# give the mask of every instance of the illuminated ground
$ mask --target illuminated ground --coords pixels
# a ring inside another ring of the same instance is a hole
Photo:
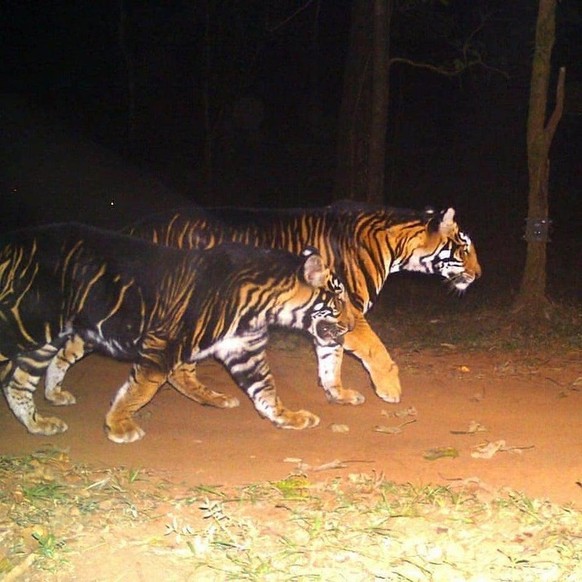
[[[0,407],[3,454],[25,454],[49,443],[68,450],[72,460],[110,466],[159,469],[174,480],[197,484],[239,484],[283,478],[297,466],[288,459],[299,459],[311,467],[342,460],[347,467],[318,473],[323,476],[375,471],[396,482],[447,484],[455,480],[477,478],[494,487],[510,486],[532,496],[582,506],[582,473],[580,412],[582,405],[580,353],[574,350],[569,353],[505,353],[459,352],[446,347],[421,353],[397,354],[405,391],[401,405],[389,405],[379,400],[370,389],[367,377],[355,359],[345,359],[344,385],[361,389],[368,399],[361,407],[345,407],[328,404],[316,382],[315,361],[308,344],[301,339],[298,348],[290,351],[271,350],[270,359],[283,402],[291,408],[307,408],[322,417],[320,427],[300,432],[280,430],[258,417],[249,400],[243,398],[239,409],[216,410],[194,404],[170,388],[163,389],[140,414],[140,421],[147,434],[143,441],[128,445],[114,445],[107,440],[101,427],[108,404],[127,371],[126,365],[91,355],[70,372],[67,382],[79,399],[76,406],[50,410],[69,423],[68,433],[48,438],[29,435],[12,416],[4,401]],[[208,385],[230,394],[238,394],[236,387],[220,365],[210,362],[202,364],[199,377]],[[473,458],[471,454],[480,443],[505,441],[505,447],[489,459]],[[452,447],[459,457],[428,460],[423,457],[430,448]],[[379,432],[412,420],[400,433]],[[473,420],[481,426],[471,434],[455,434],[451,431],[470,433]],[[49,407],[38,394],[40,409],[48,412]],[[334,432],[334,425],[345,425],[349,432]],[[413,407],[412,415],[390,416]]]

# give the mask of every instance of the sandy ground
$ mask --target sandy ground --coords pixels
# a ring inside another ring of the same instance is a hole
[[[271,349],[269,357],[283,402],[290,408],[305,408],[321,416],[320,427],[303,431],[279,430],[258,416],[249,400],[242,395],[240,408],[221,410],[198,406],[170,388],[164,388],[140,414],[140,422],[147,434],[141,442],[119,446],[108,441],[103,431],[103,420],[110,400],[128,371],[128,366],[92,354],[70,371],[65,384],[77,395],[78,404],[64,408],[52,408],[37,391],[38,408],[64,419],[70,427],[66,434],[50,437],[31,436],[13,417],[5,402],[0,406],[1,454],[18,455],[30,453],[48,444],[67,450],[73,461],[98,465],[154,469],[176,482],[191,484],[242,484],[283,478],[296,468],[293,458],[315,467],[337,460],[346,462],[347,467],[310,473],[310,480],[357,472],[377,472],[396,482],[448,484],[453,480],[476,478],[495,488],[509,486],[528,495],[582,508],[582,365],[580,353],[486,353],[438,351],[393,354],[400,364],[404,395],[400,405],[385,404],[374,395],[365,372],[357,361],[347,356],[344,366],[344,385],[361,390],[368,399],[359,407],[330,405],[317,385],[314,357],[307,342],[296,350]],[[208,385],[231,395],[240,393],[220,364],[210,361],[200,365],[199,378]],[[487,460],[470,456],[479,444],[504,440],[506,448]],[[424,453],[439,446],[456,448],[459,457],[427,460]],[[450,431],[467,431],[473,420],[487,431],[470,434],[454,434]],[[393,427],[410,420],[397,435],[378,431],[374,427]],[[414,407],[416,416],[390,416]],[[332,425],[349,426],[349,432],[334,432]]]

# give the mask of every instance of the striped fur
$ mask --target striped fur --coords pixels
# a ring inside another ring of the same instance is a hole
[[[398,368],[385,347],[369,325],[364,316],[375,303],[389,275],[401,271],[414,271],[442,276],[456,292],[461,293],[482,274],[474,246],[468,236],[458,228],[453,208],[442,212],[406,210],[344,202],[326,208],[273,210],[228,208],[205,209],[192,207],[153,216],[127,229],[130,234],[162,245],[183,248],[205,249],[227,241],[268,248],[281,248],[297,253],[308,244],[318,248],[324,259],[345,283],[357,313],[355,329],[345,335],[343,347],[360,360],[369,373],[377,395],[387,402],[398,402],[402,396]],[[359,404],[365,400],[363,395],[343,387],[341,379],[341,353],[332,366],[326,361],[318,360],[320,382],[330,400],[339,403]],[[83,353],[82,349],[70,355],[62,353],[52,366],[54,383],[62,383],[67,366]]]
[[[115,442],[131,442],[144,436],[132,415],[150,400],[165,381],[195,401],[222,407],[236,406],[238,401],[204,387],[195,376],[196,362],[211,356],[220,360],[251,399],[259,413],[279,427],[300,429],[317,425],[319,418],[306,410],[292,411],[285,408],[276,394],[274,382],[265,357],[268,325],[278,325],[310,332],[323,359],[337,360],[342,335],[354,326],[353,312],[341,282],[332,275],[315,249],[309,248],[299,255],[280,250],[255,249],[227,243],[205,251],[181,251],[123,235],[72,224],[24,230],[0,237],[0,382],[11,410],[31,433],[49,435],[67,430],[61,419],[41,417],[32,398],[38,382],[50,362],[67,342],[69,352],[86,347],[134,363],[129,378],[119,389],[105,420],[109,438]],[[54,389],[52,395],[58,404],[71,403],[72,396]]]

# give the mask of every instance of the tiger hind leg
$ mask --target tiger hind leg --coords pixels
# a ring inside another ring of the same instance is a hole
[[[168,381],[174,388],[187,397],[200,404],[220,408],[233,408],[239,406],[240,402],[238,398],[229,396],[219,392],[209,389],[199,381],[196,375],[196,363],[187,364],[182,362],[173,370],[168,377]]]
[[[54,358],[50,362],[45,375],[45,398],[54,405],[59,406],[71,405],[76,403],[76,399],[73,394],[66,390],[64,390],[62,386],[65,375],[71,366],[73,365],[85,355],[86,351],[84,342],[79,336],[75,335],[66,341],[65,345],[59,350]]]
[[[53,356],[57,349],[50,345],[48,345],[32,353],[25,358],[19,358],[14,362],[7,364],[8,368],[3,371],[3,390],[10,409],[16,417],[27,429],[30,433],[48,436],[64,432],[68,428],[66,423],[57,417],[44,417],[38,413],[34,402],[33,395],[41,376],[45,369],[47,361]]]

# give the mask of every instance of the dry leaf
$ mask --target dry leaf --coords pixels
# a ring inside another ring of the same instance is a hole
[[[333,469],[343,468],[348,467],[346,463],[339,460],[333,460],[333,461],[316,466],[308,466],[307,470],[317,471],[321,471]]]
[[[335,469],[343,468],[347,467],[347,463],[336,459],[330,462],[319,465],[314,466],[307,463],[299,462],[297,466],[297,470],[301,472],[306,472],[311,471],[316,472]]]
[[[510,452],[520,454],[522,454],[523,450],[527,448],[533,448],[533,446],[529,447],[509,447],[500,449],[500,452]]]
[[[479,458],[490,459],[498,452],[512,452],[521,454],[523,450],[534,448],[534,445],[520,446],[514,446],[508,447],[505,440],[502,439],[497,441],[482,444],[477,446],[471,454],[472,458]]]
[[[401,426],[397,426],[391,427],[380,425],[378,425],[374,427],[373,431],[389,434],[396,434],[402,432]]]
[[[474,434],[478,432],[485,432],[488,430],[484,426],[477,422],[473,420],[471,421],[467,430],[450,430],[451,434]]]
[[[331,431],[337,433],[346,433],[350,430],[348,425],[342,424],[336,424],[334,423],[330,425],[330,427]]]
[[[424,454],[424,458],[428,460],[434,460],[442,458],[455,458],[459,456],[458,450],[452,447],[439,447],[435,448],[428,449]]]
[[[504,449],[506,442],[505,440],[500,440],[478,445],[475,449],[470,455],[474,458],[491,459],[497,452]]]
[[[451,350],[456,350],[457,348],[457,346],[453,344],[449,343],[444,343],[439,344],[443,347],[447,348]]]
[[[399,425],[390,427],[391,426],[380,425],[376,425],[373,430],[377,432],[388,434],[397,434],[402,432],[402,428],[407,425],[416,422],[416,419],[412,419],[404,422]]]
[[[395,411],[387,412],[385,409],[381,410],[380,414],[389,418],[402,418],[408,416],[417,416],[417,409],[413,406],[404,409],[399,411]]]
[[[283,459],[283,462],[288,463],[301,463],[302,461],[302,459],[301,458],[291,457],[285,457],[287,458]]]

